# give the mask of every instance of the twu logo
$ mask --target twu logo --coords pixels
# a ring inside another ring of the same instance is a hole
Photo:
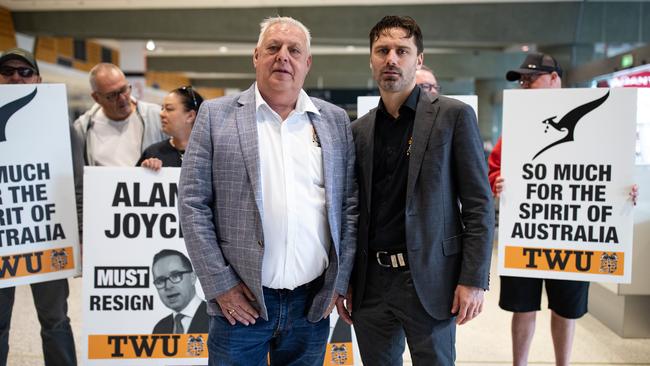
[[[6,127],[8,122],[11,117],[15,113],[30,102],[35,96],[37,92],[37,88],[35,88],[33,92],[25,96],[8,103],[1,107],[0,108],[0,142],[6,141]]]
[[[562,132],[566,132],[566,135],[558,140],[548,145],[538,152],[533,158],[533,160],[541,154],[552,147],[567,142],[574,141],[574,134],[577,124],[581,118],[604,103],[609,96],[609,90],[604,96],[600,98],[577,107],[572,110],[562,117],[559,122],[554,121],[557,116],[550,117],[541,122],[547,125],[545,132],[550,127]]]

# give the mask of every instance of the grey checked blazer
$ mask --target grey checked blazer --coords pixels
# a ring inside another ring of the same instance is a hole
[[[208,313],[219,316],[220,310],[214,299],[241,282],[247,285],[256,297],[256,305],[262,318],[268,319],[262,291],[261,278],[264,242],[261,218],[263,209],[255,102],[255,89],[253,85],[248,90],[238,95],[219,98],[203,103],[196,119],[184,158],[180,179],[179,210],[186,247],[208,302]],[[356,246],[357,191],[354,179],[354,145],[348,117],[342,109],[320,100],[311,98],[321,114],[308,113],[321,142],[323,162],[326,202],[332,244],[329,256],[329,265],[323,276],[323,285],[315,296],[307,318],[313,322],[320,320],[335,292],[346,294]]]
[[[421,91],[416,111],[407,181],[405,216],[406,244],[411,275],[419,300],[430,316],[440,320],[450,318],[455,288],[459,284],[487,289],[489,284],[489,274],[494,225],[494,209],[491,190],[488,183],[486,163],[475,115],[471,107],[454,99],[443,97],[431,98],[426,92]],[[356,145],[359,192],[359,219],[358,246],[352,280],[353,294],[353,308],[359,309],[363,300],[368,262],[377,259],[369,254],[368,245],[370,217],[375,122],[377,107],[351,124]]]

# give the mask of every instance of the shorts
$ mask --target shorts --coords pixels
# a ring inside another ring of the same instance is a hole
[[[503,310],[514,312],[523,312],[538,311],[541,307],[542,283],[545,282],[546,291],[548,299],[548,308],[552,310],[562,317],[570,319],[576,319],[582,317],[587,311],[589,282],[565,280],[530,278],[504,276],[500,276],[501,281],[499,305]]]

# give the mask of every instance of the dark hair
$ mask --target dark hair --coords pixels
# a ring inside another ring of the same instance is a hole
[[[194,110],[194,111],[198,112],[200,106],[204,100],[202,96],[191,86],[184,86],[173,90],[170,92],[176,94],[181,97],[183,106],[185,107],[186,111]]]
[[[182,263],[184,268],[187,270],[193,271],[193,267],[188,257],[181,252],[176,250],[168,249],[163,249],[154,255],[152,264],[152,268],[156,263],[156,262],[166,257],[175,256],[179,257]]]
[[[419,54],[423,53],[423,42],[422,33],[420,28],[414,19],[408,16],[385,16],[372,28],[369,34],[370,47],[371,51],[374,43],[382,34],[386,34],[390,30],[396,28],[402,28],[406,33],[406,38],[414,37],[414,41],[417,48],[418,55]]]

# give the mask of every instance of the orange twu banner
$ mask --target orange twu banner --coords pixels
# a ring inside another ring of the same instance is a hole
[[[505,268],[568,272],[623,276],[624,272],[624,252],[592,251],[564,249],[505,246]]]
[[[145,335],[88,335],[88,355],[89,359],[128,359],[151,358],[208,358],[207,342],[208,334],[147,334]]]
[[[73,247],[60,248],[10,255],[0,257],[0,279],[3,280],[19,277],[41,274],[74,269]]]

